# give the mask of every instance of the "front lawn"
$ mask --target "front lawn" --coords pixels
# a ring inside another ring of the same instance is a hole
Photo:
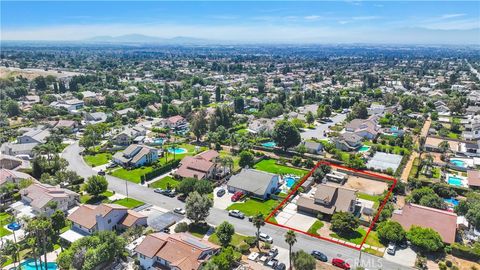
[[[95,204],[99,202],[108,202],[108,197],[112,196],[114,194],[112,191],[108,191],[107,189],[107,191],[99,195],[98,197],[94,198],[91,195],[87,194],[80,196],[80,202],[83,204]]]
[[[339,239],[347,241],[356,244],[360,245],[365,237],[366,235],[366,230],[362,228],[358,228],[357,230],[349,234],[343,235],[339,235],[336,233],[331,233],[330,236]],[[385,247],[379,242],[378,237],[375,231],[371,231],[365,243],[372,246],[381,247]]]
[[[254,236],[246,236],[235,233],[232,237],[231,242],[230,240],[230,245],[236,247],[243,243],[244,243],[245,240]],[[219,245],[221,245],[221,244],[218,239],[218,236],[214,232],[208,239],[209,242]]]
[[[318,220],[316,220],[314,224],[311,226],[307,232],[311,234],[319,236],[317,235],[319,235],[317,231],[324,226],[324,223],[322,221]]]
[[[274,159],[265,159],[254,165],[254,168],[263,171],[282,175],[291,174],[301,176],[305,175],[305,174],[309,172],[307,170],[290,167],[283,165],[276,164],[276,160]]]
[[[91,155],[86,155],[83,157],[85,161],[89,166],[94,167],[102,165],[107,163],[111,160],[112,156],[110,153],[97,153],[99,154]]]
[[[128,170],[124,168],[119,168],[109,173],[110,175],[132,182],[137,183],[137,184],[141,182],[141,177],[147,173],[152,171],[153,167],[149,166],[145,166],[143,167],[137,168],[130,170]]]
[[[132,198],[125,198],[123,199],[117,200],[112,202],[112,203],[124,206],[130,209],[135,208],[139,206],[144,205],[144,203],[140,201],[136,200]]]
[[[255,199],[248,199],[244,202],[234,203],[227,208],[227,210],[238,210],[242,212],[247,216],[254,216],[258,214],[258,213],[262,213],[263,214],[265,218],[273,211],[278,204],[279,202],[276,200],[271,199],[269,200],[263,201]]]
[[[194,236],[199,238],[203,238],[206,233],[208,232],[211,227],[207,224],[206,223],[198,224],[190,223],[192,224],[189,224],[188,232]]]
[[[149,184],[149,187],[152,188],[156,188],[167,189],[167,187],[170,187],[172,189],[176,188],[179,184],[182,181],[173,178],[170,176],[165,176],[165,177],[161,179]]]

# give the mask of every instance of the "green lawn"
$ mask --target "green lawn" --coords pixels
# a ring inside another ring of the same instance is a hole
[[[330,236],[339,239],[347,241],[356,244],[361,244],[366,235],[366,230],[362,228],[358,228],[357,230],[352,233],[348,235],[339,235],[336,233],[331,233]],[[367,237],[366,244],[372,245],[370,246],[384,247],[379,241],[376,232],[372,231],[371,231],[368,238]]]
[[[385,246],[381,244],[378,238],[377,232],[372,230],[369,234],[367,239],[366,240],[366,244],[371,245],[369,246],[383,247]]]
[[[6,213],[0,213],[0,237],[6,236],[11,234],[13,233],[5,228],[3,227],[8,224],[8,220],[11,216],[10,214]]]
[[[320,235],[316,232],[325,225],[324,224],[322,221],[318,220],[316,220],[314,224],[311,226],[307,232],[314,235]]]
[[[275,200],[272,199],[264,201],[259,200],[255,199],[247,199],[245,202],[235,203],[231,205],[226,209],[229,210],[239,210],[245,214],[247,216],[253,216],[259,214],[257,213],[262,213],[264,216],[266,218],[278,204],[279,202]]]
[[[277,164],[275,159],[265,159],[256,164],[255,164],[254,168],[263,171],[281,175],[290,174],[301,176],[305,175],[308,171],[307,170],[295,168]]]
[[[234,246],[234,247],[238,246],[243,243],[245,239],[249,238],[249,236],[244,236],[236,233],[232,236],[232,240],[230,241],[230,245]],[[213,233],[208,239],[208,241],[215,244],[220,245],[220,243],[216,234],[217,233]],[[250,237],[252,237],[251,235]]]
[[[139,201],[132,198],[125,198],[123,199],[117,200],[112,202],[112,203],[121,205],[131,209],[132,208],[134,208],[140,206],[144,204],[144,202]]]
[[[163,178],[154,182],[149,185],[150,188],[156,188],[167,189],[167,187],[169,184],[171,189],[176,188],[181,181],[175,179],[170,176],[167,176]]]
[[[108,197],[112,196],[113,194],[113,192],[107,190],[107,191],[101,194],[96,198],[92,198],[92,196],[88,194],[87,194],[80,196],[80,202],[84,204],[94,204],[100,201],[108,201]]]
[[[111,159],[112,155],[109,153],[97,153],[99,154],[91,155],[87,155],[83,157],[85,161],[89,166],[94,167],[102,165],[108,163]]]
[[[357,195],[358,198],[366,200],[373,201],[374,203],[374,208],[377,208],[379,204],[379,201],[383,199],[384,198],[380,195],[372,195],[364,193],[358,192]]]
[[[203,147],[203,146],[199,148],[198,152],[195,151],[195,145],[189,144],[183,143],[185,144],[178,144],[177,143],[176,148],[183,148],[187,150],[187,153],[181,154],[175,154],[167,152],[167,157],[160,158],[159,161],[162,165],[174,159],[179,160],[183,159],[186,156],[192,156],[207,150],[207,147]],[[166,146],[170,147],[169,146],[168,143]]]
[[[141,177],[145,174],[152,171],[154,167],[148,166],[144,166],[146,167],[135,168],[137,169],[128,170],[124,168],[120,168],[113,171],[109,174],[111,175],[125,180],[136,183],[140,183],[141,181]]]
[[[460,135],[460,134],[455,133],[451,132],[448,133],[448,138],[455,139],[459,139]]]
[[[211,227],[207,224],[195,224],[191,223],[190,225],[189,223],[189,230],[188,232],[194,236],[199,238],[203,238],[206,233],[208,232]]]

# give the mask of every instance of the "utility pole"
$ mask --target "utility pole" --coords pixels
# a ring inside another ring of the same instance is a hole
[[[125,180],[126,195],[128,201],[129,194],[128,196],[128,182],[129,181]]]

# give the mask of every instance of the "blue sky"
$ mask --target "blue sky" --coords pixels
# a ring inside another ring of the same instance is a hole
[[[473,1],[467,2],[455,1],[427,2],[411,1],[339,1],[317,2],[170,2],[159,1],[139,2],[115,1],[102,2],[86,1],[79,2],[67,1],[40,2],[13,1],[1,1],[1,40],[82,40],[96,36],[107,35],[116,36],[134,33],[167,38],[178,36],[185,36],[223,41],[249,42],[348,43],[435,43],[460,44],[480,44],[480,3]]]

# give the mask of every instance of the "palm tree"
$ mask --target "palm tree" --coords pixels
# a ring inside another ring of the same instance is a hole
[[[229,173],[233,172],[232,171],[232,167],[234,164],[233,158],[229,156],[225,156],[227,157],[224,157],[225,163],[225,165],[229,167]]]
[[[289,246],[289,269],[292,269],[292,247],[296,242],[297,241],[295,232],[293,230],[289,230],[285,235],[285,241]]]
[[[263,214],[259,213],[257,215],[253,217],[252,222],[252,223],[257,229],[256,238],[257,236],[256,246],[257,244],[257,248],[260,252],[259,240],[260,228],[265,225],[265,222]]]
[[[445,140],[446,141],[442,141],[438,146],[442,153],[446,153],[449,149],[450,147],[449,142]]]

